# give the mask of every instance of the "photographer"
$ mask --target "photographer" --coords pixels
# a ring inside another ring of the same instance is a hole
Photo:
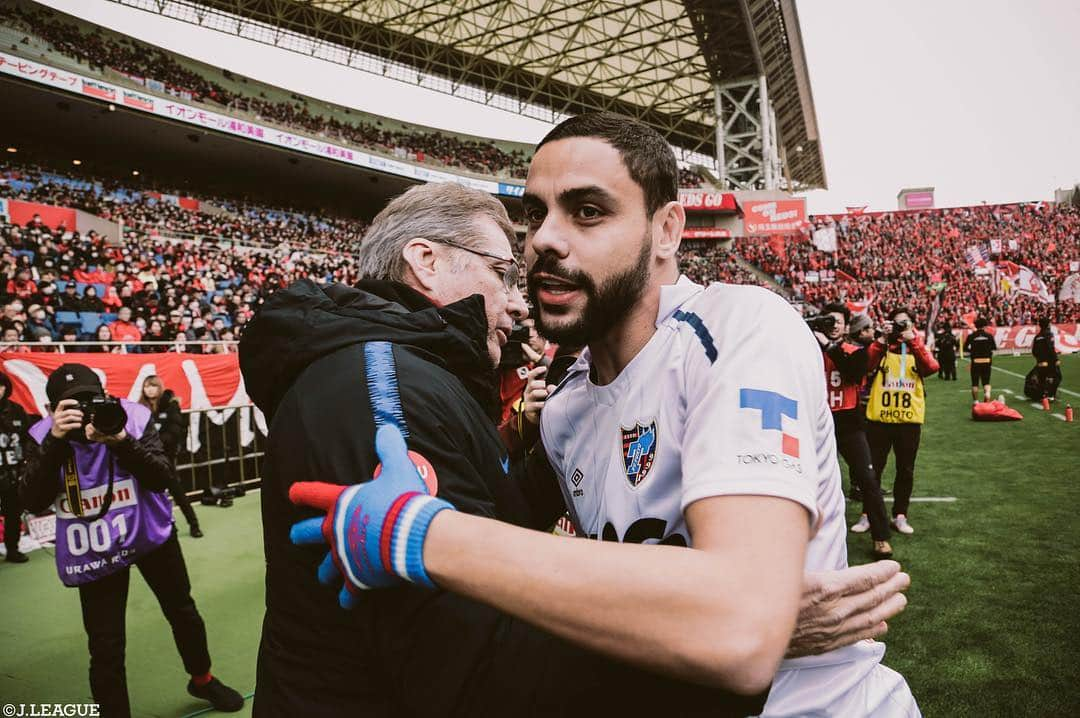
[[[4,542],[6,550],[6,561],[10,563],[25,563],[30,559],[19,551],[21,529],[22,503],[19,496],[18,483],[24,463],[23,447],[26,445],[30,423],[24,408],[10,399],[12,386],[9,377],[0,372],[0,503],[3,507],[4,521]]]
[[[844,304],[834,303],[825,306],[821,315],[808,321],[822,349],[829,407],[832,412],[837,449],[848,465],[852,489],[850,498],[864,502],[861,518],[850,530],[860,534],[870,529],[873,545],[873,554],[876,559],[891,558],[890,532],[879,480],[875,474],[862,414],[859,408],[859,390],[866,377],[868,353],[866,346],[843,341],[850,317],[850,311]]]
[[[130,567],[136,566],[154,593],[170,625],[186,671],[191,675],[187,692],[220,710],[237,711],[244,705],[241,696],[211,675],[205,627],[191,596],[187,571],[172,520],[171,504],[164,493],[172,473],[147,407],[106,396],[96,373],[85,365],[68,363],[50,373],[46,386],[50,415],[33,425],[21,495],[28,509],[37,513],[56,503],[56,569],[63,584],[78,589],[90,655],[89,679],[94,700],[101,705],[101,716],[130,716],[125,670],[125,616]]]
[[[921,436],[921,427],[925,420],[925,390],[923,378],[938,371],[939,366],[915,331],[911,314],[906,308],[896,308],[889,316],[884,335],[868,347],[868,370],[873,374],[867,408],[867,433],[876,480],[880,483],[890,450],[894,450],[896,457],[896,476],[894,484],[893,527],[902,534],[915,533],[907,519],[914,478],[914,467]]]
[[[989,323],[985,318],[980,317],[975,321],[976,331],[969,335],[965,341],[963,348],[970,358],[971,389],[973,402],[978,402],[979,385],[983,386],[983,401],[988,402],[992,399],[991,379],[992,361],[993,353],[996,349],[996,343],[992,335],[985,330]]]
[[[516,323],[505,344],[499,365],[500,383],[501,421],[505,423],[520,407],[522,396],[530,379],[530,372],[542,366],[549,367],[556,348],[537,334],[534,320],[528,318]]]

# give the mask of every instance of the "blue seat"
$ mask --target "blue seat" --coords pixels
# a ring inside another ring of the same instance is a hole
[[[87,283],[75,281],[76,288],[76,292],[81,296],[85,295],[85,290],[88,285]]]
[[[104,313],[99,315],[100,317],[100,321],[105,324],[110,325],[118,319],[118,315],[114,313]]]
[[[93,283],[94,288],[95,287],[98,297],[101,298],[105,297],[108,290],[108,285],[104,283]]]
[[[57,279],[55,283],[58,292],[63,292],[66,288],[68,281],[64,280]]]
[[[57,325],[72,324],[80,324],[79,314],[77,312],[67,311],[59,311],[55,313]]]
[[[94,334],[101,323],[101,314],[93,312],[81,312],[79,315],[81,323],[82,332],[88,334]]]

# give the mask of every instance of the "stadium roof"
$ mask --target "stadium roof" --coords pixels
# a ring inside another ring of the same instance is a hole
[[[813,102],[794,0],[177,0],[200,9],[199,22],[224,29],[211,15],[226,13],[414,68],[422,74],[481,89],[489,99],[500,95],[565,116],[593,110],[612,110],[643,120],[660,130],[674,146],[715,157],[714,86],[766,76],[791,179],[800,188],[824,188],[826,182]],[[141,0],[114,0],[150,9]]]

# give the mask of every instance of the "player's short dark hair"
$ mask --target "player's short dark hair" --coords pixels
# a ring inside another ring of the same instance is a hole
[[[989,325],[989,321],[984,317],[978,317],[975,322],[975,327],[978,329],[982,329]]]
[[[1038,321],[1040,328],[1045,329],[1049,327],[1051,323],[1051,320],[1049,316],[1042,316]]]
[[[666,203],[678,200],[678,168],[674,153],[669,145],[656,130],[645,124],[612,112],[595,112],[579,115],[564,121],[551,130],[537,145],[537,150],[547,143],[563,139],[578,137],[594,137],[605,141],[617,150],[631,177],[643,190],[647,212],[650,216]]]
[[[851,321],[851,311],[845,304],[837,302],[831,302],[826,304],[825,304],[821,311],[822,314],[840,313],[844,318],[846,324]]]
[[[900,314],[906,314],[914,323],[915,319],[915,315],[909,308],[900,306],[893,309],[888,315],[888,320],[893,321]]]

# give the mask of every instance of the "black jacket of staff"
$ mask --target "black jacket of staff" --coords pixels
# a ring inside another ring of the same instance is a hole
[[[487,329],[483,301],[478,295],[438,308],[407,285],[366,280],[355,288],[335,284],[324,289],[305,279],[274,295],[251,323],[240,344],[240,363],[248,393],[268,417],[270,433],[263,475],[262,508],[267,571],[266,608],[258,663],[255,716],[432,716],[693,715],[747,715],[759,712],[765,696],[749,701],[633,669],[571,645],[488,606],[446,591],[407,587],[367,592],[352,612],[338,607],[337,592],[317,582],[316,569],[326,550],[293,546],[288,538],[291,524],[314,514],[291,505],[287,491],[295,480],[351,484],[368,479],[375,469],[374,424],[366,380],[363,344],[372,341],[391,341],[410,449],[423,455],[436,471],[439,494],[459,510],[544,530],[566,509],[550,474],[514,466],[507,476],[502,467],[507,455],[496,428],[497,391],[486,348]]]

